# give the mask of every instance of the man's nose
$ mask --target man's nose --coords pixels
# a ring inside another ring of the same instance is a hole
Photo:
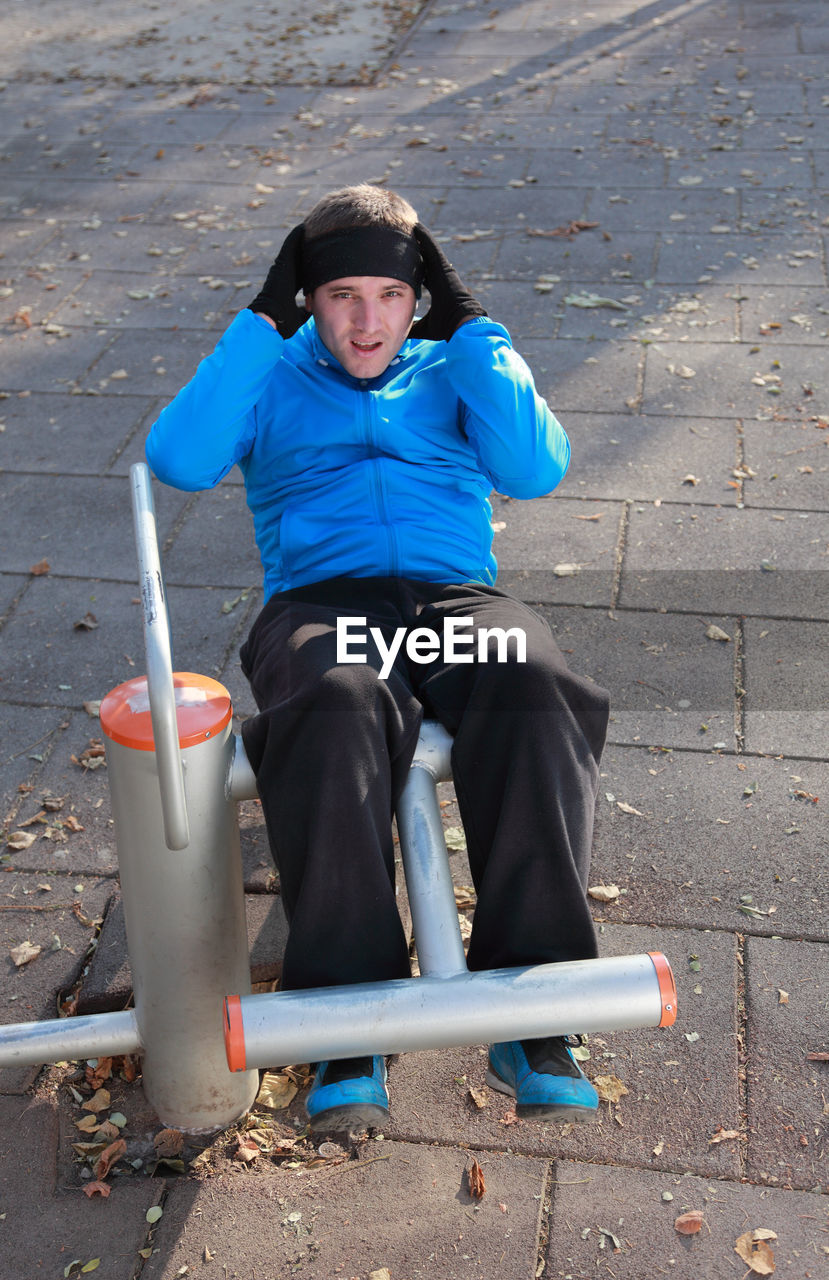
[[[356,317],[357,326],[364,332],[373,332],[380,327],[380,307],[374,300],[362,299],[358,305]]]

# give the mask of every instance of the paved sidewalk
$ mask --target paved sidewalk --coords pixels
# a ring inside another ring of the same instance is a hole
[[[817,0],[540,0],[382,5],[366,0],[336,11],[309,4],[72,6],[16,5],[0,21],[9,58],[0,92],[0,926],[2,1023],[51,1018],[68,998],[87,1011],[122,1008],[131,993],[96,704],[110,688],[144,669],[127,478],[154,417],[257,289],[286,232],[327,188],[360,179],[388,182],[412,200],[492,315],[506,324],[573,441],[572,471],[554,498],[492,502],[502,583],[542,610],[574,668],[610,687],[614,698],[590,884],[611,889],[594,903],[605,954],[663,949],[676,971],[681,1009],[675,1028],[590,1036],[587,1073],[605,1080],[600,1122],[584,1129],[515,1121],[504,1098],[485,1089],[481,1048],[409,1055],[391,1063],[392,1122],[349,1154],[304,1140],[300,1099],[258,1123],[261,1155],[245,1162],[238,1132],[166,1147],[127,1062],[104,1084],[126,1154],[105,1178],[110,1197],[84,1195],[96,1156],[78,1123],[97,1082],[72,1066],[0,1072],[0,1280],[93,1273],[102,1280],[172,1280],[183,1275],[263,1280],[506,1280],[781,1275],[798,1280],[829,1274],[826,1135],[829,1112],[829,835],[829,341],[829,10]],[[240,718],[254,710],[235,657],[262,595],[239,473],[208,494],[155,489],[179,669],[203,671],[228,685]],[[241,810],[253,979],[276,979],[285,924],[256,804]],[[482,1200],[469,1196],[467,1170],[476,1157],[487,1182]],[[675,1220],[699,1209],[702,1230],[681,1235]],[[447,828],[460,822],[450,787],[443,787]],[[458,886],[469,884],[463,851],[451,853]]]

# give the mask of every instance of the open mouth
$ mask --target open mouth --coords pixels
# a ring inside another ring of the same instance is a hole
[[[360,354],[370,355],[380,349],[382,345],[381,341],[365,342],[361,342],[356,340],[352,340],[351,345]]]

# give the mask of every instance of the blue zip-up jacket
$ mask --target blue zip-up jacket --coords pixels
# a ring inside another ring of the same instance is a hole
[[[237,463],[242,470],[265,575],[265,595],[336,576],[399,576],[441,583],[472,581],[493,584],[496,573],[488,497],[493,488],[515,498],[537,497],[554,489],[568,468],[569,444],[563,429],[535,389],[530,372],[502,326],[484,317],[462,325],[447,343],[408,339],[384,373],[366,381],[354,377],[326,350],[311,319],[286,341],[264,319],[245,309],[234,319],[216,348],[152,426],[146,449],[149,464],[159,480],[186,491],[214,487]]]

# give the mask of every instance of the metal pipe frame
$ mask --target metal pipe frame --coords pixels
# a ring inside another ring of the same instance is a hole
[[[0,1026],[0,1067],[20,1067],[67,1060],[71,1061],[93,1058],[141,1053],[143,1049],[134,1010],[122,1011]]]
[[[225,1040],[229,1066],[233,1071],[372,1054],[389,1054],[547,1036],[665,1025],[675,1017],[675,997],[662,998],[668,961],[658,953],[458,974],[448,977],[422,977],[348,986],[227,998],[225,1009]]]
[[[676,1016],[676,991],[668,962],[661,953],[473,972],[467,970],[436,788],[439,781],[451,778],[451,737],[439,724],[425,721],[396,816],[421,977],[367,984],[227,998],[225,1005],[225,1047],[232,1071],[373,1054],[388,1054],[557,1035],[672,1024]],[[245,774],[237,749],[233,770],[239,767],[239,787]]]
[[[256,781],[239,736],[184,752],[201,757],[185,773],[179,743],[168,621],[148,470],[138,463],[131,470],[134,522],[139,559],[155,752],[133,752],[114,746],[110,782],[121,831],[119,844],[136,990],[136,1010],[0,1027],[0,1067],[143,1052],[148,1095],[167,1124],[206,1131],[231,1122],[249,1107],[255,1094],[255,1069],[285,1063],[441,1048],[505,1040],[673,1024],[678,1006],[670,965],[661,953],[475,972],[467,970],[436,788],[438,782],[451,778],[451,738],[439,724],[424,722],[397,819],[421,976],[413,979],[250,996],[245,948],[232,940],[244,929],[238,835],[232,802],[257,796]],[[202,1013],[223,978],[235,981],[237,993],[224,998],[225,1053],[230,1071],[251,1073],[230,1091],[218,1085],[223,1072],[217,1015],[214,1034]],[[180,970],[174,979],[164,958],[170,937],[186,916],[189,930],[224,941],[220,959],[190,956],[185,939],[175,952]],[[163,844],[170,850],[189,850],[179,866],[164,859]],[[189,915],[187,905],[201,875],[203,898]],[[187,1095],[197,1075],[201,1099],[194,1105]],[[196,827],[191,849],[188,794]],[[222,887],[218,898],[210,887],[218,874]],[[179,903],[168,919],[166,898]]]

